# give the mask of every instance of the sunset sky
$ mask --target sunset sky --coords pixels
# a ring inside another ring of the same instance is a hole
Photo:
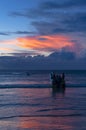
[[[0,58],[4,57],[4,59],[0,59],[1,69],[6,58],[7,55],[7,58],[14,57],[18,57],[18,58],[22,56],[37,59],[37,55],[39,57],[43,56],[45,61],[47,56],[48,60],[53,55],[55,56],[54,59],[58,57],[60,54],[60,57],[62,61],[61,62],[66,59],[61,55],[66,55],[67,62],[71,58],[67,59],[69,55],[76,57],[75,58],[70,60],[73,60],[75,64],[77,61],[77,65],[78,64],[82,62],[84,67],[85,67],[86,52],[86,0],[34,0],[1,0],[0,7]],[[51,62],[50,61],[46,64],[50,64]],[[22,62],[25,62],[24,58]]]

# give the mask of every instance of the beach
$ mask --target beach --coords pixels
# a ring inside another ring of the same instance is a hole
[[[0,129],[3,130],[86,130],[86,71],[65,71],[65,74],[66,86],[65,90],[58,90],[54,91],[51,86],[50,75],[51,70],[49,71],[29,71],[30,75],[28,76],[25,71],[1,71],[0,74]],[[64,71],[55,71],[56,73],[60,74]]]
[[[66,88],[65,92],[59,92],[53,93],[52,89],[50,88],[12,88],[10,89],[0,89],[0,129],[5,130],[24,130],[28,129],[29,130],[54,130],[85,130],[86,128],[86,88]]]
[[[0,130],[86,130],[86,0],[0,0],[0,63]]]

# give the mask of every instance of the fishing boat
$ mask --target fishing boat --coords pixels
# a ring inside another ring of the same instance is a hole
[[[63,76],[58,75],[54,73],[51,73],[52,86],[52,88],[57,89],[64,89],[66,85],[65,84],[65,78],[63,77],[65,77],[63,72],[62,75]]]

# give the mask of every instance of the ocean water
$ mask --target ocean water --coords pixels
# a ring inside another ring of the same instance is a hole
[[[66,86],[69,87],[85,87],[86,85],[86,70],[64,70],[66,71],[61,70],[57,71],[58,70],[51,71],[53,70],[38,70],[40,71],[36,70],[35,71],[27,70],[23,70],[25,71],[18,70],[12,71],[14,70],[6,71],[8,70],[2,71],[4,70],[0,71],[0,88],[9,87],[7,88],[12,87],[45,87],[45,88],[47,87],[51,87],[51,83],[50,74],[52,72],[56,72],[54,73],[61,74],[63,71],[65,74]]]
[[[66,88],[63,92],[62,90],[58,91],[53,91],[51,87],[50,72],[51,74],[52,70],[49,71],[16,71],[10,70],[12,71],[0,71],[0,130],[86,130],[86,71],[65,71]],[[60,74],[64,71],[53,71],[59,74]],[[30,74],[28,75],[27,76],[27,72]]]

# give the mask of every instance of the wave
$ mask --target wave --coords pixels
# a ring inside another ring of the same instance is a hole
[[[1,89],[6,88],[51,88],[50,84],[49,86],[47,85],[38,85],[40,84],[36,85],[38,84],[28,85],[16,84],[12,84],[14,85],[0,85],[0,88],[3,88]]]
[[[17,118],[21,118],[19,117],[24,118],[26,117],[33,118],[31,117],[36,118],[51,117],[79,117],[80,115],[80,117],[84,116],[85,118],[86,115],[82,114],[71,114],[65,115],[67,114],[62,115],[58,115],[46,114],[47,115],[42,114],[40,115],[17,115],[4,117],[0,117],[0,120],[8,119]]]
[[[0,89],[2,89],[9,88],[7,89],[12,88],[52,88],[52,85],[48,84],[30,84],[32,85],[28,84],[6,84],[4,85],[0,85]],[[66,88],[77,88],[75,87],[79,88],[82,87],[80,88],[85,87],[86,87],[86,84],[66,84]]]

